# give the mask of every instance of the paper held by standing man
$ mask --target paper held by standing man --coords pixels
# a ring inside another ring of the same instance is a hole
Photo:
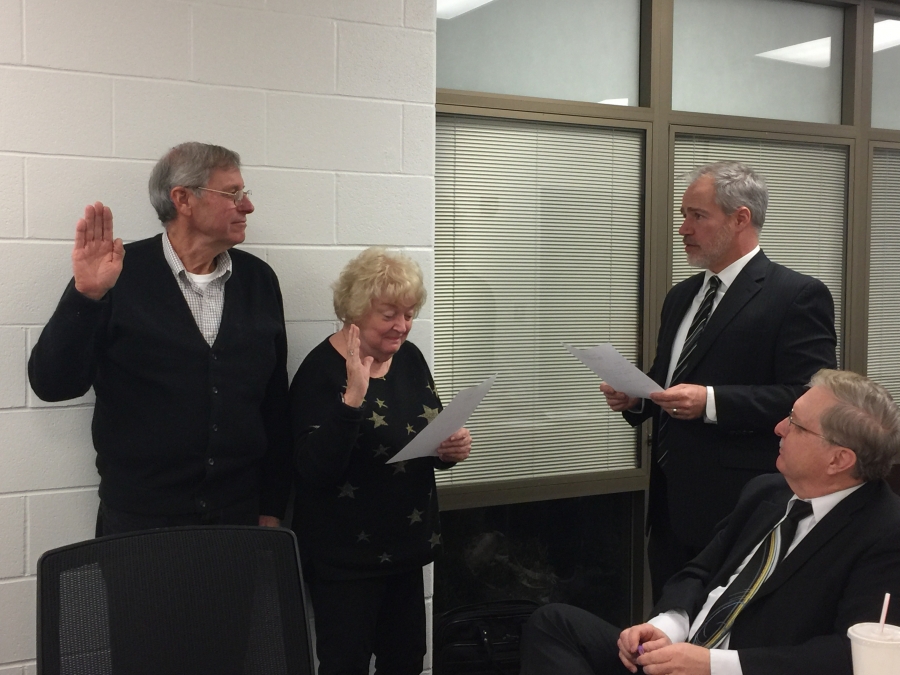
[[[479,385],[460,391],[436,418],[399,452],[386,462],[387,464],[421,457],[438,456],[437,450],[442,442],[465,425],[468,419],[477,408],[496,380],[497,375],[495,374]]]
[[[649,398],[649,394],[664,391],[659,385],[627,360],[610,344],[603,344],[587,349],[579,349],[569,344],[564,343],[565,348],[576,358],[594,372],[604,381],[618,391],[633,397],[644,398]]]

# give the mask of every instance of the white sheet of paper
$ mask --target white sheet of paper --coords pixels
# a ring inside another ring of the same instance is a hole
[[[479,405],[494,383],[497,377],[496,373],[479,385],[460,391],[456,396],[431,423],[420,432],[399,452],[387,461],[388,464],[420,457],[434,456],[438,455],[437,449],[444,440],[464,426],[466,422]]]
[[[651,393],[664,391],[659,385],[627,360],[610,344],[603,344],[584,350],[576,348],[569,344],[565,344],[566,349],[600,377],[604,381],[618,391],[622,392],[634,397],[648,398]]]

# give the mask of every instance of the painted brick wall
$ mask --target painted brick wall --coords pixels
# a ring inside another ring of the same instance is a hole
[[[69,258],[74,225],[85,204],[100,199],[113,208],[116,234],[129,241],[155,235],[160,228],[147,199],[146,182],[154,161],[173,145],[186,140],[213,142],[239,151],[244,162],[244,176],[256,206],[244,248],[267,260],[281,277],[288,323],[291,376],[306,352],[336,328],[328,287],[345,261],[373,243],[403,247],[422,264],[430,288],[433,264],[433,211],[435,36],[434,0],[0,0],[0,182],[4,193],[0,219],[0,566],[0,675],[30,675],[35,672],[35,564],[42,551],[92,536],[97,503],[94,454],[89,437],[92,395],[62,404],[44,404],[29,391],[26,374],[27,357],[71,274]],[[432,351],[432,313],[429,305],[416,322],[412,337],[430,359]]]

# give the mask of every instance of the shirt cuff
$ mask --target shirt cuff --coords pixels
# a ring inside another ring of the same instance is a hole
[[[672,643],[686,642],[689,634],[690,625],[687,613],[682,610],[670,610],[650,619],[648,623],[665,633]]]
[[[717,424],[717,415],[714,391],[713,386],[706,386],[707,393],[706,396],[706,406],[704,416],[704,423]]]
[[[743,675],[738,652],[733,650],[715,649],[710,649],[710,675]]]

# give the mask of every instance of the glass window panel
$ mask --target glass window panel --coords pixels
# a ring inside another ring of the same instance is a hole
[[[674,13],[673,75],[672,108],[676,110],[840,124],[842,76],[843,11],[839,8],[789,0],[675,0]]]
[[[498,372],[497,382],[468,423],[479,449],[467,461],[436,475],[439,484],[489,482],[636,468],[637,464],[637,433],[605,405],[596,376],[564,350],[563,341],[584,348],[611,341],[628,359],[636,362],[640,340],[640,286],[643,180],[643,131],[440,115],[437,120],[434,328],[435,380],[444,400]]]
[[[740,161],[750,165],[765,178],[769,189],[769,202],[764,225],[760,234],[760,246],[770,259],[794,270],[820,279],[829,289],[834,300],[838,364],[840,368],[842,335],[843,283],[849,154],[848,146],[678,134],[675,138],[673,264],[673,285],[699,271],[688,265],[678,230],[683,220],[680,214],[681,196],[687,185],[679,177],[704,164],[722,160]]]
[[[900,129],[900,17],[875,15],[874,36],[872,110],[872,127]]]
[[[900,149],[876,148],[873,153],[869,293],[868,351],[867,374],[890,391],[895,400],[900,400],[900,302],[900,276],[897,272],[897,262],[900,257]]]
[[[461,0],[437,0],[437,87],[442,88],[637,106],[638,98],[640,0]]]

